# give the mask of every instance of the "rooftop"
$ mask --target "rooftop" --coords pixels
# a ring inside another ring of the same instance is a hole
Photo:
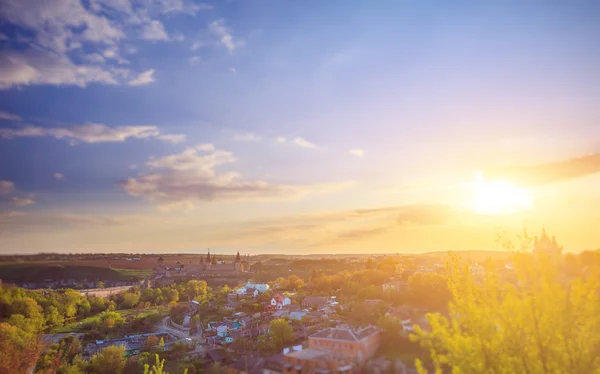
[[[324,356],[328,354],[328,352],[320,350],[312,349],[305,349],[301,351],[294,351],[290,353],[289,352],[286,356],[292,357],[303,360],[309,360]]]
[[[310,336],[310,338],[319,338],[336,340],[351,341],[358,341],[363,339],[373,334],[377,333],[378,330],[374,327],[370,326],[365,328],[353,330],[348,328],[329,328],[316,333]]]

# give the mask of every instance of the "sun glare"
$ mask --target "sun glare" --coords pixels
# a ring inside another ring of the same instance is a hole
[[[500,180],[486,181],[481,172],[477,172],[473,182],[469,183],[470,197],[468,205],[476,212],[480,214],[498,215],[499,214],[509,214],[531,209],[533,204],[531,198],[525,189],[520,188],[509,182]]]

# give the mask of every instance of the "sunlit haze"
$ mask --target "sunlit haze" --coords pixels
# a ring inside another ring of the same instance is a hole
[[[566,253],[600,248],[599,216],[600,196],[600,2],[463,2],[224,1],[0,0],[0,253],[69,252],[162,252],[265,253],[305,254],[324,253],[416,253],[453,250],[502,250],[495,241],[498,231],[539,233],[543,226],[559,238]]]

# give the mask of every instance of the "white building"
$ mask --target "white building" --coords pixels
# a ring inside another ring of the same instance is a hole
[[[247,288],[254,288],[260,292],[260,293],[264,293],[268,291],[270,287],[269,286],[268,284],[258,283],[253,283],[249,281],[248,281],[244,287]]]

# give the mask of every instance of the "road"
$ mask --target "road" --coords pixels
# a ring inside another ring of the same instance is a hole
[[[81,295],[84,295],[100,297],[105,297],[128,290],[135,286],[117,286],[119,287],[102,288],[92,289],[80,290]]]

